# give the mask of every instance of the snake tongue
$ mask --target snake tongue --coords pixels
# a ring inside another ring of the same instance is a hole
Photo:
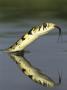
[[[59,26],[55,25],[54,27],[58,29],[59,31],[59,36],[58,41],[62,33],[61,32],[61,28]]]
[[[55,25],[55,29],[56,27],[59,31],[59,37],[61,34],[61,28],[59,26]]]

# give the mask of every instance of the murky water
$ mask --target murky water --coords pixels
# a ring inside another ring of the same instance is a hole
[[[52,22],[59,24],[61,26],[63,34],[63,41],[61,42],[62,41],[57,42],[58,36],[58,30],[56,30],[50,33],[54,33],[57,32],[57,34],[56,35],[50,34],[49,36],[49,34],[42,37],[33,43],[28,47],[26,49],[31,52],[29,53],[25,53],[25,58],[27,58],[32,64],[33,65],[38,68],[42,70],[43,72],[44,73],[48,75],[50,77],[57,82],[58,82],[58,72],[62,73],[62,82],[60,86],[53,88],[51,89],[54,90],[66,90],[67,88],[67,69],[66,71],[67,67],[67,34],[66,36],[67,29],[66,31],[67,27],[67,22],[63,20],[59,20],[55,19],[56,20],[48,19],[44,21]],[[10,57],[7,53],[1,52],[0,53],[0,90],[35,90],[33,89],[38,90],[49,90],[50,88],[43,87],[35,83],[22,73],[21,71],[15,63]],[[44,20],[43,19],[41,20],[23,19],[25,20],[19,20],[19,22],[15,22],[9,23],[10,22],[5,23],[4,21],[4,23],[0,23],[0,49],[3,49],[8,47],[9,46],[18,39],[27,31],[34,25],[42,23]]]

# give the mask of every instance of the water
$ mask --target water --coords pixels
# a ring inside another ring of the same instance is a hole
[[[32,64],[33,65],[38,68],[42,70],[43,72],[44,73],[48,75],[50,77],[57,82],[58,82],[58,72],[62,73],[62,82],[60,86],[53,88],[51,89],[54,90],[66,90],[67,88],[66,83],[67,85],[67,69],[66,71],[67,67],[67,39],[66,39],[67,37],[66,32],[67,26],[67,22],[63,20],[58,19],[52,20],[53,19],[49,19],[45,20],[45,21],[52,22],[59,24],[61,26],[63,34],[63,42],[59,41],[59,44],[57,41],[58,37],[58,31],[56,30],[52,32],[49,34],[42,37],[33,43],[28,47],[26,49],[31,52],[29,53],[25,53],[25,58],[27,58]],[[46,89],[44,90],[49,90],[50,88],[43,87],[35,83],[22,73],[20,69],[18,67],[13,61],[7,53],[1,52],[0,53],[0,90],[23,90],[21,89],[26,90],[42,90]],[[8,47],[9,46],[18,39],[27,31],[34,25],[42,23],[44,21],[42,18],[41,20],[37,19],[38,20],[34,19],[35,20],[31,19],[22,19],[24,20],[20,20],[17,22],[11,22],[13,23],[8,22],[0,23],[0,48],[3,49]],[[51,34],[51,33],[55,33],[56,31],[57,33],[56,35]]]

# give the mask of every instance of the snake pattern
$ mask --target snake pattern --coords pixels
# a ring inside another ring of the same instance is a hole
[[[10,52],[15,52],[24,50],[24,49],[34,41],[41,36],[46,34],[50,31],[54,30],[54,28],[60,29],[59,30],[59,35],[61,35],[61,28],[58,26],[52,23],[43,23],[43,24],[35,26],[29,31],[27,32],[29,33],[27,33],[21,37],[21,38],[8,48],[6,49],[5,50],[5,51]]]
[[[23,56],[22,56],[15,54],[10,54],[10,56],[13,60],[15,63],[16,61],[16,63],[19,67],[23,73],[35,82],[43,86],[48,87],[53,87],[57,86],[61,84],[61,77],[59,73],[59,82],[57,83],[53,80],[47,75],[42,73],[41,70],[35,67]]]
[[[53,80],[47,75],[41,72],[42,71],[32,65],[25,57],[21,55],[17,55],[18,50],[20,53],[20,51],[24,51],[25,48],[34,41],[41,36],[46,34],[50,31],[54,30],[54,28],[57,28],[59,31],[59,37],[61,34],[61,28],[58,26],[52,23],[43,23],[43,24],[35,26],[29,31],[27,32],[29,33],[27,33],[21,37],[21,38],[8,48],[6,49],[5,50],[5,51],[10,52],[16,52],[14,53],[10,53],[10,57],[15,61],[20,68],[24,74],[30,78],[35,82],[42,85],[43,86],[49,87],[53,87],[61,84],[61,77],[59,73],[59,82],[57,83]]]

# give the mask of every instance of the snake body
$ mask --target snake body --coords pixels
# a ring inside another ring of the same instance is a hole
[[[61,78],[59,74],[59,82],[57,83],[53,80],[47,75],[42,73],[41,70],[40,70],[37,68],[33,66],[32,65],[30,62],[20,55],[17,55],[12,53],[11,55],[10,53],[11,58],[18,64],[20,68],[23,72],[24,74],[30,78],[35,82],[41,84],[42,86],[53,87],[58,85],[61,84]],[[29,33],[27,33],[21,37],[21,38],[8,48],[5,50],[8,52],[15,52],[20,51],[25,49],[25,47],[26,47],[34,41],[41,36],[46,34],[50,31],[54,30],[54,28],[58,28],[59,30],[59,35],[61,35],[61,28],[58,26],[52,23],[43,23],[43,24],[35,26],[29,31],[27,32]]]
[[[10,52],[15,52],[20,51],[25,49],[25,47],[26,47],[38,38],[43,35],[47,34],[47,33],[55,28],[58,28],[59,30],[59,34],[61,34],[61,30],[60,27],[59,27],[56,25],[52,23],[43,23],[43,24],[35,26],[27,33],[21,37],[21,38],[8,48],[6,49],[5,50],[5,51]]]

